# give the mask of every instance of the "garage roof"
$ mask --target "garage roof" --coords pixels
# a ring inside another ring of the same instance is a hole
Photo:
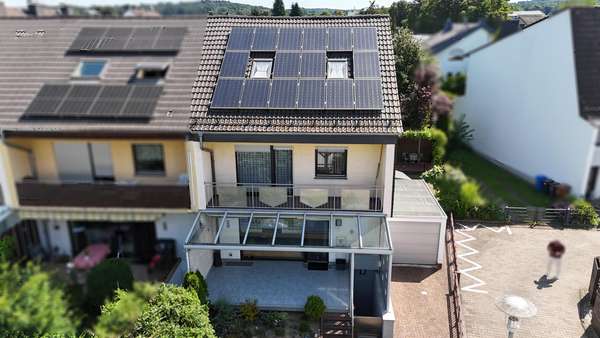
[[[394,189],[394,200],[392,218],[447,218],[446,214],[438,202],[433,192],[425,181],[421,180],[416,180],[401,178],[396,178]]]

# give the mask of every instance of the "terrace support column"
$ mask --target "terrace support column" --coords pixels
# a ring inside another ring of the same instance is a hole
[[[191,204],[192,210],[202,210],[207,208],[207,197],[205,181],[206,176],[205,169],[208,165],[204,163],[206,156],[202,153],[204,153],[201,148],[201,143],[196,141],[186,141],[187,163],[187,167],[189,178],[189,184]],[[208,164],[210,167],[210,162]]]
[[[19,206],[18,197],[16,186],[12,169],[10,159],[9,148],[2,142],[0,142],[0,189],[3,200],[5,205],[11,208],[15,208]]]
[[[391,217],[392,213],[393,188],[394,174],[395,148],[395,144],[386,144],[384,151],[384,159],[383,182],[384,193],[383,198],[383,213],[390,217]]]

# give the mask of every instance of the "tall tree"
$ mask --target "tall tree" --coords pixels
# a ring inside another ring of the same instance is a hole
[[[291,7],[290,16],[302,16],[304,15],[303,10],[299,5],[298,3],[293,3]]]
[[[286,14],[285,6],[284,5],[283,0],[275,0],[273,4],[272,12],[272,16],[285,16]]]

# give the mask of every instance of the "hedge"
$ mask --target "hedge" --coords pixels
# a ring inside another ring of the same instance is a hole
[[[438,165],[443,164],[444,159],[446,151],[446,146],[448,142],[447,136],[442,130],[434,128],[426,128],[421,130],[408,130],[403,132],[401,137],[408,139],[420,139],[427,140],[432,142],[432,156],[434,165]]]

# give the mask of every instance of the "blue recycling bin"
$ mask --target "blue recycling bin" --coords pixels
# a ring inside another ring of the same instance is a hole
[[[544,185],[545,183],[548,179],[549,178],[544,175],[539,175],[535,177],[535,188],[536,190],[541,192],[544,191]]]

